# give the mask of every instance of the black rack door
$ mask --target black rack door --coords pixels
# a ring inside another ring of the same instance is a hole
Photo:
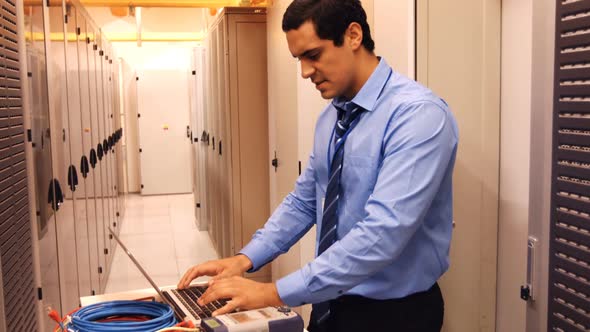
[[[32,241],[28,200],[27,177],[25,154],[25,144],[18,47],[16,1],[1,1],[0,18],[0,252],[2,292],[5,317],[0,317],[0,321],[5,321],[7,331],[37,331],[36,310],[36,296],[33,277]]]
[[[548,331],[590,331],[590,0],[559,0],[557,3],[556,32],[555,75],[553,146],[551,222]]]

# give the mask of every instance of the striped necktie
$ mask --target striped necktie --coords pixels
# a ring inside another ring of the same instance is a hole
[[[364,110],[361,108],[357,107],[348,112],[336,106],[338,113],[338,120],[336,123],[334,131],[335,145],[335,153],[330,168],[330,174],[325,198],[320,236],[320,240],[318,248],[318,255],[322,254],[328,248],[337,240],[338,208],[338,203],[340,196],[340,180],[342,172],[344,153],[344,145],[350,130],[354,129],[355,121]],[[324,323],[329,316],[329,301],[318,303],[313,305],[314,320],[319,324]]]

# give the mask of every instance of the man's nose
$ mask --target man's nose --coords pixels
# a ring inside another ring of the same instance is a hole
[[[315,68],[307,61],[303,60],[301,62],[301,74],[304,79],[310,78],[314,73],[315,72]]]

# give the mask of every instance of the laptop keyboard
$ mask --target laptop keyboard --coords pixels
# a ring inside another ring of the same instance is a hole
[[[226,300],[220,300],[211,302],[204,306],[198,306],[197,301],[207,289],[207,286],[192,286],[186,289],[175,289],[171,290],[190,312],[195,318],[200,319],[211,317],[212,313],[216,310],[223,307],[227,303]]]

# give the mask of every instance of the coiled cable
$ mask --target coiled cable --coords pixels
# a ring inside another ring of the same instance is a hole
[[[81,308],[71,316],[72,320],[68,327],[68,331],[81,332],[140,331],[155,331],[169,327],[173,327],[177,322],[173,312],[169,305],[155,302],[129,301],[112,301],[98,303]]]

